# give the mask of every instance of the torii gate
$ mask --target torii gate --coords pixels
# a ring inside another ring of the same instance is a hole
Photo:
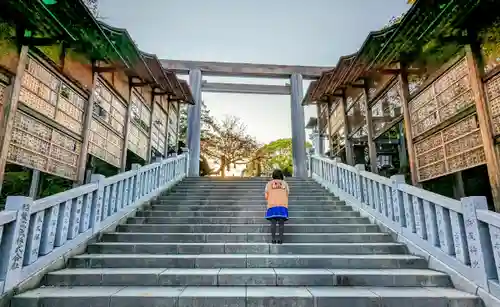
[[[291,95],[292,150],[294,173],[294,177],[307,177],[306,169],[305,132],[304,113],[302,105],[303,93],[303,79],[314,80],[318,79],[324,71],[331,69],[326,67],[296,66],[240,63],[161,60],[163,67],[179,74],[189,75],[189,82],[195,103],[195,105],[188,108],[188,121],[187,144],[190,151],[190,161],[189,176],[198,176],[199,172],[200,148],[200,135],[202,91],[208,92],[254,94],[283,95]],[[274,85],[219,83],[209,83],[202,80],[202,75],[209,76],[268,78],[290,79],[290,85]]]

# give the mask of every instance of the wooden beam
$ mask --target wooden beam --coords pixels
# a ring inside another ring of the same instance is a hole
[[[398,68],[396,69],[381,69],[377,71],[380,73],[386,75],[397,75],[401,74],[402,70],[402,68]],[[423,68],[406,68],[406,73],[409,75],[418,75],[426,72],[427,71]]]
[[[409,161],[409,165],[411,176],[412,185],[417,186],[419,185],[415,158],[415,153],[414,149],[412,131],[410,111],[409,110],[410,95],[408,79],[408,75],[406,71],[406,66],[402,65],[401,73],[398,77],[402,96],[403,120],[404,124],[407,148],[408,152]]]
[[[145,87],[151,85],[150,83],[144,82],[132,82],[131,85],[134,88],[138,88]]]
[[[496,154],[492,127],[491,117],[489,113],[489,109],[487,104],[487,100],[482,81],[484,70],[480,68],[479,61],[481,55],[480,50],[480,46],[473,31],[469,31],[470,39],[469,44],[465,45],[466,56],[468,67],[469,76],[471,81],[471,86],[474,98],[481,135],[487,165],[489,181],[492,191],[493,203],[495,207],[495,211],[500,212],[500,164],[498,155]]]
[[[21,48],[15,77],[10,94],[10,99],[7,99],[4,105],[4,111],[1,125],[0,134],[1,145],[0,152],[0,190],[3,183],[7,161],[9,146],[12,136],[12,129],[13,131],[15,117],[17,110],[22,83],[22,81],[25,71],[26,64],[28,59],[29,46],[23,45]]]
[[[204,82],[202,85],[202,92],[227,93],[253,94],[278,95],[291,95],[291,87],[286,85],[285,86],[279,85],[270,85],[254,84],[220,83],[212,83]]]
[[[293,74],[301,74],[304,79],[315,80],[320,78],[322,73],[332,69],[332,67],[326,67],[287,65],[260,64],[225,62],[214,62],[192,61],[168,60],[164,59],[160,61],[164,69],[172,71],[179,74],[188,74],[190,70],[194,70],[199,69],[204,76],[222,76],[245,77],[268,78],[289,78]]]
[[[106,66],[108,67],[95,67],[93,68],[95,72],[100,73],[112,73],[117,71],[119,69],[116,67]]]

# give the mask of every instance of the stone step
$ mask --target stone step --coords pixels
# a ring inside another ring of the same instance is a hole
[[[238,187],[234,188],[220,187],[216,186],[208,188],[204,188],[196,187],[196,188],[181,186],[175,186],[170,189],[168,193],[187,193],[195,191],[196,192],[203,192],[214,193],[212,192],[221,193],[235,193],[233,192],[242,193],[253,193],[262,194],[264,191],[264,189],[258,188],[252,188]],[[319,186],[320,187],[313,187],[295,188],[292,192],[297,194],[302,193],[308,193],[312,194],[317,193],[325,193],[330,194],[330,192],[326,190]]]
[[[196,205],[189,204],[167,205],[157,204],[153,204],[148,207],[152,210],[167,211],[177,211],[181,210],[186,211],[252,211],[261,211],[266,209],[267,205],[263,203],[242,205],[241,204],[217,205]],[[343,204],[336,204],[332,203],[327,205],[289,205],[289,212],[300,211],[349,211],[353,210],[353,207]]]
[[[193,225],[202,224],[260,224],[265,221],[263,214],[261,217],[132,217],[128,219],[128,223],[135,224],[147,223],[158,224],[189,224]],[[370,224],[369,219],[365,217],[296,217],[289,220],[289,223],[298,224]]]
[[[179,195],[176,194],[159,196],[158,200],[209,200],[213,201],[226,200],[235,200],[258,201],[265,201],[264,194],[258,194],[251,193],[245,196],[236,194],[218,195],[205,195],[201,194],[197,195],[193,194]],[[339,198],[335,196],[331,195],[295,195],[291,194],[289,197],[290,201],[328,201],[338,200]]]
[[[349,270],[319,269],[284,269],[262,268],[224,269],[170,269],[166,268],[148,269],[140,268],[118,269],[109,268],[107,269],[66,269],[50,273],[45,277],[44,284],[48,286],[179,286],[372,286],[395,287],[451,287],[452,283],[448,275],[440,272],[424,269],[402,269],[374,270],[353,269]]]
[[[477,296],[465,293],[451,288],[433,287],[393,287],[389,288],[375,287],[294,287],[251,286],[219,287],[214,286],[200,287],[196,286],[180,287],[150,287],[146,286],[134,287],[109,286],[105,287],[49,287],[32,290],[16,296],[13,300],[11,307],[36,307],[40,306],[57,307],[79,306],[110,307],[227,307],[259,307],[263,306],[284,307],[330,307],[334,306],[371,307],[380,306],[389,307],[416,306],[443,307],[482,307],[482,302]]]
[[[267,222],[266,224],[255,224],[251,225],[239,224],[200,224],[196,225],[178,224],[129,224],[119,225],[117,229],[118,232],[154,233],[264,233],[268,234],[270,231],[270,226]],[[358,233],[369,232],[374,233],[380,231],[378,225],[368,224],[338,224],[334,225],[328,224],[286,224],[286,233]]]
[[[271,237],[269,233],[140,233],[120,232],[104,233],[102,237],[102,242],[130,242],[171,243],[177,242],[182,243],[241,243],[245,242],[250,243],[266,243],[270,241]],[[387,233],[377,233],[284,233],[284,243],[366,243],[371,242],[375,243],[388,242],[392,242],[393,238]]]
[[[201,197],[210,195],[211,196],[220,196],[223,198],[228,195],[242,197],[249,196],[247,195],[264,196],[264,190],[257,190],[235,189],[230,190],[204,189],[203,190],[197,189],[188,189],[184,191],[171,191],[167,194],[163,194],[160,196],[173,195],[182,196],[191,195]],[[312,191],[306,189],[302,191],[292,190],[290,193],[290,197],[303,195],[304,196],[308,195],[315,196],[334,196],[334,195],[324,190],[320,190]]]
[[[254,206],[256,205],[261,206],[265,206],[265,200],[262,199],[257,201],[253,200],[245,200],[223,199],[216,200],[194,199],[187,200],[169,199],[157,199],[151,202],[154,205],[166,205],[189,206],[220,206],[224,205],[245,206]],[[289,208],[296,207],[322,206],[345,205],[345,201],[335,200],[289,200]]]
[[[258,254],[183,254],[167,255],[145,254],[84,254],[70,258],[68,268],[308,268],[331,269],[426,269],[427,263],[424,258],[411,255],[401,254],[379,255],[316,255]]]
[[[403,254],[407,253],[405,245],[398,243],[317,243],[286,243],[281,245],[265,243],[168,243],[130,242],[102,242],[89,245],[87,251],[94,254],[102,253],[109,254],[174,254]]]
[[[171,211],[149,210],[138,211],[136,214],[137,217],[257,217],[264,218],[266,210],[264,206],[262,210],[254,211],[182,211]],[[289,211],[289,218],[308,217],[359,217],[360,213],[356,211]]]

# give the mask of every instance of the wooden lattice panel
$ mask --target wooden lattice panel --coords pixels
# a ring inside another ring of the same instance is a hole
[[[335,108],[331,115],[330,120],[330,125],[332,134],[339,130],[342,127],[344,127],[344,118],[343,114],[344,110],[342,104],[338,103]]]
[[[417,137],[432,128],[436,126],[474,104],[471,88],[466,59],[462,59],[413,99],[410,102],[409,108],[411,116],[412,132],[413,137]]]
[[[500,135],[500,73],[493,78],[487,81],[486,85],[486,89],[488,98],[488,104],[490,109],[490,113],[493,127],[493,132],[495,136]]]
[[[89,153],[112,165],[116,167],[120,167],[123,147],[123,139],[112,130],[108,128],[103,124],[96,119],[94,117],[91,121],[91,126],[89,142]]]
[[[151,112],[146,105],[140,96],[136,93],[132,93],[131,100],[132,105],[131,108],[131,121],[141,128],[144,132],[149,133],[151,116]]]
[[[148,147],[148,135],[134,123],[130,127],[128,143],[128,148],[137,155],[145,160],[147,159]]]
[[[161,153],[164,153],[166,140],[166,133],[167,115],[158,104],[155,103],[153,110],[153,120],[151,144],[154,149]]]
[[[2,107],[5,102],[6,96],[7,86],[1,83],[0,84],[0,107]]]
[[[339,130],[333,133],[331,137],[331,142],[332,150],[333,154],[338,155],[340,151],[342,151],[345,147],[344,125]]]
[[[176,135],[177,133],[178,120],[177,111],[178,104],[176,103],[171,103],[169,107],[169,111],[168,118],[169,125],[168,129],[170,134],[172,135]]]
[[[415,144],[414,148],[416,156],[417,168],[419,181],[424,181],[474,167],[486,163],[482,141],[476,115],[472,115],[438,132]]]
[[[96,96],[96,100],[94,104],[94,108],[93,112],[95,117],[108,124],[121,136],[124,134],[124,128],[127,109],[126,105],[122,101],[118,96],[111,91],[99,80],[97,83],[95,91]]]
[[[18,111],[15,116],[11,142],[9,146],[8,157],[9,162],[25,166],[58,176],[74,180],[77,175],[78,160],[81,148],[81,142],[74,139],[23,113]]]
[[[61,80],[59,77],[52,73],[35,60],[29,57],[25,73],[23,76],[19,100],[25,105],[44,115],[67,128],[78,135],[82,135],[85,99]]]
[[[399,82],[397,82],[389,88],[386,93],[377,100],[371,109],[373,126],[375,134],[377,134],[388,128],[388,124],[389,125],[397,118],[401,116],[402,112],[402,101],[400,91],[400,87]]]
[[[356,99],[351,108],[347,112],[349,127],[349,131],[350,133],[357,130],[366,124],[366,119],[365,96],[362,92]]]

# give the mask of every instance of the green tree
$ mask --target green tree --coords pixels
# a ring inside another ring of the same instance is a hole
[[[245,173],[250,176],[270,175],[274,169],[281,169],[287,176],[291,176],[293,173],[292,138],[285,138],[276,140],[265,145],[258,149],[254,154],[252,158],[247,165]],[[307,141],[304,147],[309,148],[313,146]]]

